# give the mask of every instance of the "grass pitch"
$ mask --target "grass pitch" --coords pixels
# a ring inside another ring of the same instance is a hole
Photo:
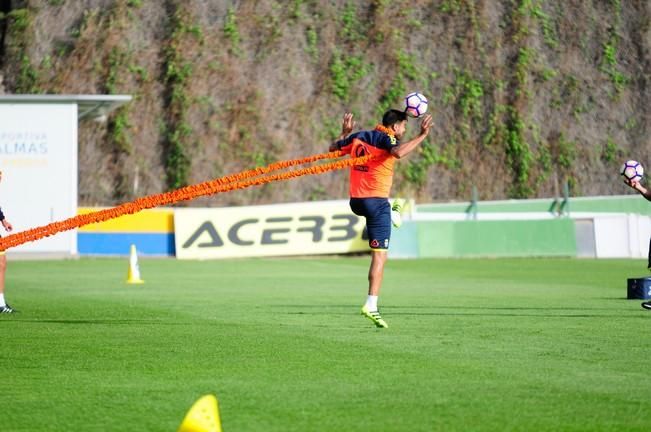
[[[20,314],[0,317],[1,431],[175,431],[192,402],[208,392],[218,396],[224,431],[339,431],[362,430],[400,431],[587,430],[648,430],[651,353],[651,313],[640,308],[639,301],[626,300],[626,278],[647,275],[644,261],[542,259],[388,261],[380,306],[390,329],[376,329],[358,313],[365,298],[369,258],[269,259],[196,262],[141,259],[140,266],[145,285],[125,285],[127,259],[108,259],[9,263],[7,297]]]

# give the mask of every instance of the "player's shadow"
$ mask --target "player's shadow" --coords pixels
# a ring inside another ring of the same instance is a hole
[[[480,307],[476,306],[418,306],[387,306],[383,308],[383,310],[398,309],[405,309],[409,310],[416,309],[434,309],[439,310],[451,309],[455,310],[459,309],[466,310],[502,310],[506,311],[517,310],[532,311],[536,310],[551,311],[589,311],[596,310],[613,311],[613,307],[582,307],[578,308],[564,307],[540,307],[518,306],[484,306]]]
[[[57,319],[17,319],[10,322],[28,322],[33,323],[54,324],[77,325],[131,325],[135,324],[154,325],[190,325],[190,323],[175,322],[158,320],[134,319]]]
[[[634,314],[628,315],[614,315],[613,312],[618,311],[624,312],[623,310],[604,307],[569,308],[565,307],[485,307],[450,306],[437,307],[425,306],[388,306],[380,309],[388,315],[401,316],[453,316],[486,317],[533,317],[556,318],[587,318],[610,317],[639,319],[640,315],[638,310],[625,310]],[[332,315],[343,314],[339,311],[331,310],[337,308],[356,309],[359,305],[293,305],[276,305],[270,306],[276,308],[303,309],[299,311],[277,312],[289,315],[309,315],[323,313],[323,309],[331,309],[328,313]],[[599,313],[599,311],[608,311],[612,313]],[[350,312],[342,313],[348,316]],[[546,313],[536,313],[538,311]]]
[[[384,311],[403,309],[401,310],[417,310],[421,309],[434,310],[444,310],[449,309],[458,310],[503,310],[507,311],[514,310],[529,310],[558,311],[575,311],[598,310],[604,310],[613,311],[612,307],[583,307],[579,308],[557,307],[531,307],[523,306],[501,307],[490,306],[482,307],[472,306],[474,307],[464,306],[428,306],[411,305],[407,306],[384,306],[380,309]],[[309,309],[316,309],[353,308],[360,308],[358,304],[321,305],[317,304],[304,305],[296,304],[285,304],[281,305],[269,305],[270,308]],[[619,301],[625,298],[618,298]]]
[[[394,316],[459,316],[476,317],[480,318],[485,317],[528,317],[551,318],[602,318],[607,317],[621,319],[639,319],[640,315],[628,315],[624,316],[618,315],[593,313],[595,314],[568,314],[522,313],[485,313],[479,312],[475,313],[453,312],[455,313],[437,312],[428,313],[424,312],[399,312],[393,311],[389,313]]]
[[[630,299],[626,297],[601,297],[596,299],[603,300],[619,300],[617,301],[624,300],[643,301],[643,299]]]
[[[330,304],[325,305],[313,304],[308,305],[294,304],[269,305],[270,308],[285,308],[308,309],[323,309],[346,308],[353,308],[360,307],[359,305],[350,303],[352,304],[346,304],[344,305],[340,304],[336,305]]]
[[[388,307],[383,309],[392,315],[437,316],[471,316],[484,317],[486,316],[497,317],[503,316],[508,317],[515,317],[576,318],[609,317],[626,318],[638,319],[640,314],[630,315],[616,315],[612,312],[638,312],[638,310],[628,310],[616,309],[605,307],[584,307],[578,308],[556,307],[490,307],[448,306],[437,308],[418,306],[410,307]],[[419,311],[423,309],[429,309],[429,312]],[[601,313],[598,311],[607,311],[611,313]],[[457,310],[463,310],[466,312],[457,312]],[[504,311],[504,313],[499,313],[499,311]]]

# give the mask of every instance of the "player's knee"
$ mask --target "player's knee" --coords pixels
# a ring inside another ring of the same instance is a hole
[[[387,251],[385,250],[373,250],[372,253],[372,266],[374,267],[378,267],[381,269],[384,265],[387,259]]]

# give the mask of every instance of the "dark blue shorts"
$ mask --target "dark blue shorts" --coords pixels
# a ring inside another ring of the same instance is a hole
[[[350,205],[351,209],[357,216],[364,216],[366,220],[366,224],[369,241],[369,246],[373,249],[385,250],[389,248],[389,242],[391,234],[391,210],[389,202],[387,198],[350,198]]]

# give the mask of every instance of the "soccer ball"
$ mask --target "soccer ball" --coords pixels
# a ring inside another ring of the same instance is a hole
[[[414,92],[407,95],[405,99],[405,111],[410,117],[418,118],[425,114],[427,110],[428,106],[428,102],[425,96],[416,92]]]
[[[638,181],[638,182],[642,179],[644,172],[643,166],[639,162],[632,160],[628,160],[621,166],[620,170],[620,174],[630,181]]]

